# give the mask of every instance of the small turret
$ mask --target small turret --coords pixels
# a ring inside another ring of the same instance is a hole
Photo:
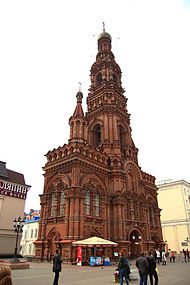
[[[72,117],[69,119],[70,131],[70,137],[69,141],[76,142],[82,142],[86,141],[86,136],[87,136],[86,132],[86,128],[87,122],[85,116],[84,118],[84,114],[82,106],[82,102],[83,94],[79,88],[79,90],[76,96],[77,100],[77,104],[74,112]]]

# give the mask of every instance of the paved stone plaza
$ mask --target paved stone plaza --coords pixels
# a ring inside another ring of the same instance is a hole
[[[60,274],[59,285],[65,284],[74,285],[107,285],[116,284],[112,281],[115,279],[113,275],[117,266],[113,265],[105,267],[91,267],[86,266],[80,267],[72,265],[63,265],[62,271]],[[30,269],[20,270],[13,270],[12,273],[13,285],[49,285],[53,284],[54,273],[52,271],[52,263],[30,263]],[[158,265],[159,275],[159,284],[164,285],[168,285],[172,284],[179,285],[190,285],[190,263],[186,264],[187,263],[177,262],[174,264],[167,263],[167,266]],[[131,281],[130,284],[139,284],[139,280],[137,281]],[[130,267],[133,269],[135,268],[134,264]],[[147,283],[150,284],[150,282]]]

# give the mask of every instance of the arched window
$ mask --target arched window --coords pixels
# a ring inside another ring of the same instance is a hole
[[[94,136],[93,143],[95,147],[99,146],[101,143],[101,128],[99,124],[95,126],[94,131]]]
[[[77,121],[76,124],[76,137],[79,137],[80,129],[80,121]]]
[[[96,81],[97,85],[100,85],[102,81],[102,75],[103,74],[99,73],[96,78]]]
[[[84,210],[85,215],[90,215],[90,192],[88,189],[85,195],[85,202],[84,200],[85,208],[85,212]]]
[[[132,177],[129,173],[128,178],[128,189],[130,192],[133,188],[133,184]]]
[[[111,165],[111,161],[110,157],[108,157],[107,162],[108,167],[112,166]]]
[[[99,203],[100,202],[99,193],[97,192],[95,196],[94,204],[95,208],[95,216],[99,216],[100,212],[100,208]]]
[[[125,135],[124,128],[121,126],[119,126],[119,133],[120,143],[121,145],[125,145]]]
[[[152,207],[152,218],[153,226],[155,224],[155,220],[154,209]]]
[[[60,215],[64,215],[65,213],[65,196],[64,191],[61,192],[60,207]]]
[[[149,210],[149,221],[151,225],[154,225],[155,224],[155,220],[154,211],[152,207],[150,207]]]
[[[52,217],[55,216],[55,195],[53,192],[51,202],[51,215]]]
[[[134,200],[131,200],[130,206],[131,210],[131,220],[135,220],[135,209]]]
[[[118,85],[118,79],[116,74],[113,74],[113,79],[116,85]]]

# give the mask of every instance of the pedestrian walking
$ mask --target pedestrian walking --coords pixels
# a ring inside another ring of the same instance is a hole
[[[186,264],[187,262],[187,253],[183,248],[184,260]]]
[[[170,248],[168,253],[169,255],[170,263],[172,263],[172,252]]]
[[[162,265],[166,265],[166,254],[164,250],[162,252]]]
[[[61,265],[62,261],[61,257],[59,253],[59,250],[56,250],[56,254],[53,257],[53,272],[55,272],[55,275],[53,285],[58,285],[59,273],[60,271],[61,273]]]
[[[172,254],[172,260],[174,264],[175,262],[175,257],[176,259],[174,252]]]
[[[130,266],[129,265],[128,261],[124,255],[124,254],[123,250],[120,250],[119,255],[119,261],[118,266],[120,274],[120,285],[123,285],[123,277],[125,277],[126,284],[129,285],[129,281],[128,280],[129,276],[128,276],[130,272],[130,268],[128,269],[126,269]],[[128,267],[127,265],[128,263]]]
[[[190,261],[189,256],[189,252],[187,248],[187,261],[189,262]]]
[[[160,253],[160,263],[162,263],[162,254],[163,250],[160,249],[159,251]]]
[[[156,262],[155,257],[150,253],[152,252],[149,252],[147,257],[146,257],[148,261],[149,266],[149,270],[148,274],[150,279],[150,284],[153,285],[153,275],[155,280],[155,285],[158,285],[158,276],[156,270]]]
[[[160,250],[158,250],[156,251],[157,259],[157,263],[160,264],[160,258],[161,260],[160,254]]]
[[[139,271],[140,281],[139,285],[147,285],[147,276],[149,272],[149,265],[148,261],[144,255],[144,252],[142,252],[140,256],[140,257],[137,258],[136,263],[136,267],[137,267]]]

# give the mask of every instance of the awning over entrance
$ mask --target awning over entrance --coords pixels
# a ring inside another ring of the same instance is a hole
[[[95,246],[100,245],[100,246],[102,245],[107,246],[105,245],[110,246],[116,246],[119,244],[108,240],[107,240],[97,237],[92,237],[90,238],[89,238],[82,240],[74,242],[72,242],[73,245],[82,246]]]

